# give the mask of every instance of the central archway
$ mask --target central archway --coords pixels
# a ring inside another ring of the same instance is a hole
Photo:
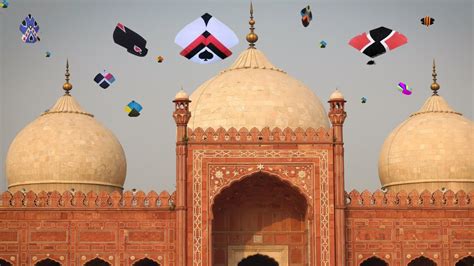
[[[279,264],[272,258],[271,257],[259,254],[255,254],[244,259],[240,262],[239,262],[237,266],[257,266],[255,265],[262,266],[279,266]]]
[[[308,206],[306,198],[298,190],[279,178],[264,172],[258,172],[246,177],[224,189],[216,196],[212,208],[213,213],[212,230],[212,265],[219,266],[230,265],[235,266],[249,255],[258,253],[273,257],[279,266],[303,265],[308,263],[308,247],[307,214]]]

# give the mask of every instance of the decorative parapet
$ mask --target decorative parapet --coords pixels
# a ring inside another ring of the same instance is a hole
[[[0,202],[0,208],[9,208],[13,207],[17,208],[32,207],[39,208],[43,207],[52,208],[147,208],[170,209],[174,209],[175,196],[175,192],[170,195],[166,190],[159,194],[151,190],[147,195],[142,191],[126,191],[122,193],[117,191],[110,193],[103,191],[98,193],[91,191],[86,194],[80,191],[74,192],[66,191],[61,194],[58,191],[48,192],[43,191],[38,193],[31,191],[25,193],[18,191],[13,194],[7,191],[1,195]]]
[[[402,191],[397,193],[389,191],[385,193],[380,190],[378,190],[373,193],[366,190],[360,193],[356,190],[353,190],[349,193],[346,192],[346,206],[350,208],[368,207],[373,208],[383,208],[392,207],[397,208],[401,207],[416,208],[421,208],[425,207],[436,208],[454,207],[459,208],[472,208],[474,204],[474,191],[467,193],[461,190],[456,193],[450,190],[443,192],[439,190],[432,193],[426,190],[420,194],[415,190],[409,193]]]
[[[191,143],[269,143],[333,143],[332,129],[320,128],[316,130],[312,128],[305,129],[299,128],[294,129],[288,128],[282,130],[279,128],[275,128],[271,131],[270,128],[266,127],[261,130],[253,127],[250,131],[244,127],[239,130],[232,128],[226,130],[221,127],[216,130],[209,128],[205,130],[199,127],[195,129],[188,128],[188,142]]]

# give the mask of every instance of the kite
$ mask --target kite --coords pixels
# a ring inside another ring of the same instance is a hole
[[[367,62],[367,65],[375,65],[376,64],[375,61],[371,60]]]
[[[385,53],[388,50],[392,50],[407,43],[407,38],[402,34],[396,31],[384,27],[380,27],[370,31],[367,33],[363,33],[355,37],[350,40],[349,45],[355,48],[361,52],[372,58],[374,58]],[[375,62],[371,63],[369,60],[368,64],[375,64]]]
[[[312,14],[309,4],[308,6],[302,9],[301,12],[300,11],[302,17],[301,20],[304,27],[307,27],[312,19]]]
[[[426,26],[427,27],[428,27],[434,23],[435,19],[430,17],[431,16],[426,16],[423,18],[421,18],[421,24]]]
[[[0,3],[0,7],[3,8],[7,8],[9,5],[9,1],[7,0],[1,0]]]
[[[412,93],[412,88],[407,87],[405,83],[401,82],[400,82],[397,87],[399,91],[400,91],[404,94],[407,95],[411,95]]]
[[[162,63],[164,59],[162,56],[158,56],[157,58],[157,62],[160,63]]]
[[[132,100],[126,107],[125,105],[125,110],[128,114],[129,117],[136,117],[140,115],[140,111],[143,109],[141,105],[138,103]]]
[[[362,104],[366,103],[367,99],[364,97],[361,98],[361,103],[364,103]]]
[[[327,44],[323,39],[320,43],[320,48],[324,48],[328,45]]]
[[[45,55],[47,58],[51,57],[51,52],[47,51],[45,54]]]
[[[128,52],[132,54],[137,56],[142,57],[146,56],[148,50],[146,46],[147,41],[143,37],[126,27],[122,23],[118,23],[113,33],[113,39],[115,43],[127,49]]]
[[[232,30],[220,21],[208,13],[205,13],[200,17],[184,27],[175,37],[175,43],[183,49],[179,54],[194,62],[202,64],[207,64],[216,62],[224,59],[230,56],[233,53],[229,50],[240,42]]]
[[[94,80],[98,85],[104,89],[108,88],[111,84],[115,82],[115,79],[113,75],[107,72],[103,71],[102,73],[98,73],[95,77]]]
[[[22,41],[26,43],[35,43],[36,41],[40,41],[40,39],[38,35],[39,30],[39,26],[35,20],[31,15],[32,14],[28,14],[28,15],[21,23],[19,27],[20,30],[23,35],[22,36]]]

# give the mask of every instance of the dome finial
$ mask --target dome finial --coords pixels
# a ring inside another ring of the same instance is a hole
[[[433,79],[433,83],[431,85],[431,90],[433,90],[433,95],[437,95],[437,91],[440,89],[440,85],[435,81],[437,81],[436,77],[437,77],[435,61],[435,59],[433,59],[433,71],[432,75]]]
[[[66,67],[66,71],[65,75],[66,79],[65,78],[66,82],[63,86],[64,91],[65,89],[66,94],[69,94],[69,92],[72,88],[72,84],[69,83],[69,76],[70,76],[69,72],[69,68],[68,59],[67,60]]]
[[[249,43],[249,48],[254,48],[255,44],[255,43],[258,39],[257,33],[256,35],[254,32],[254,27],[255,21],[253,18],[253,6],[251,1],[250,6],[250,18],[249,22],[250,26],[250,32],[251,33],[247,34],[246,39]]]

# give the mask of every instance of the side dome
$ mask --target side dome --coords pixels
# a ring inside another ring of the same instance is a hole
[[[126,174],[126,160],[122,146],[112,132],[95,120],[92,115],[84,111],[75,100],[67,91],[65,95],[59,98],[55,105],[20,131],[11,144],[8,151],[6,161],[6,172],[9,190],[14,192],[19,190],[48,191],[56,190],[60,192],[73,189],[85,192],[92,191],[107,191],[122,190]]]
[[[462,189],[466,191],[474,190],[474,123],[453,110],[442,97],[437,95],[438,85],[435,80],[431,88],[436,92],[424,104],[420,110],[414,113],[405,121],[392,131],[383,144],[379,160],[379,174],[382,186],[394,191],[404,190],[408,192],[413,190],[422,191],[426,189],[432,191],[445,188],[455,191]]]
[[[241,53],[235,62],[228,68],[215,77],[202,84],[190,97],[191,101],[190,108],[192,116],[187,126],[193,129],[199,127],[205,129],[209,127],[216,129],[220,127],[227,129],[232,127],[238,129],[244,127],[250,130],[254,127],[260,129],[267,127],[271,129],[278,127],[282,129],[288,127],[294,129],[300,127],[304,129],[311,127],[316,129],[320,127],[329,128],[329,121],[325,110],[321,102],[315,94],[303,84],[271,64],[262,52],[252,47],[250,47]]]

